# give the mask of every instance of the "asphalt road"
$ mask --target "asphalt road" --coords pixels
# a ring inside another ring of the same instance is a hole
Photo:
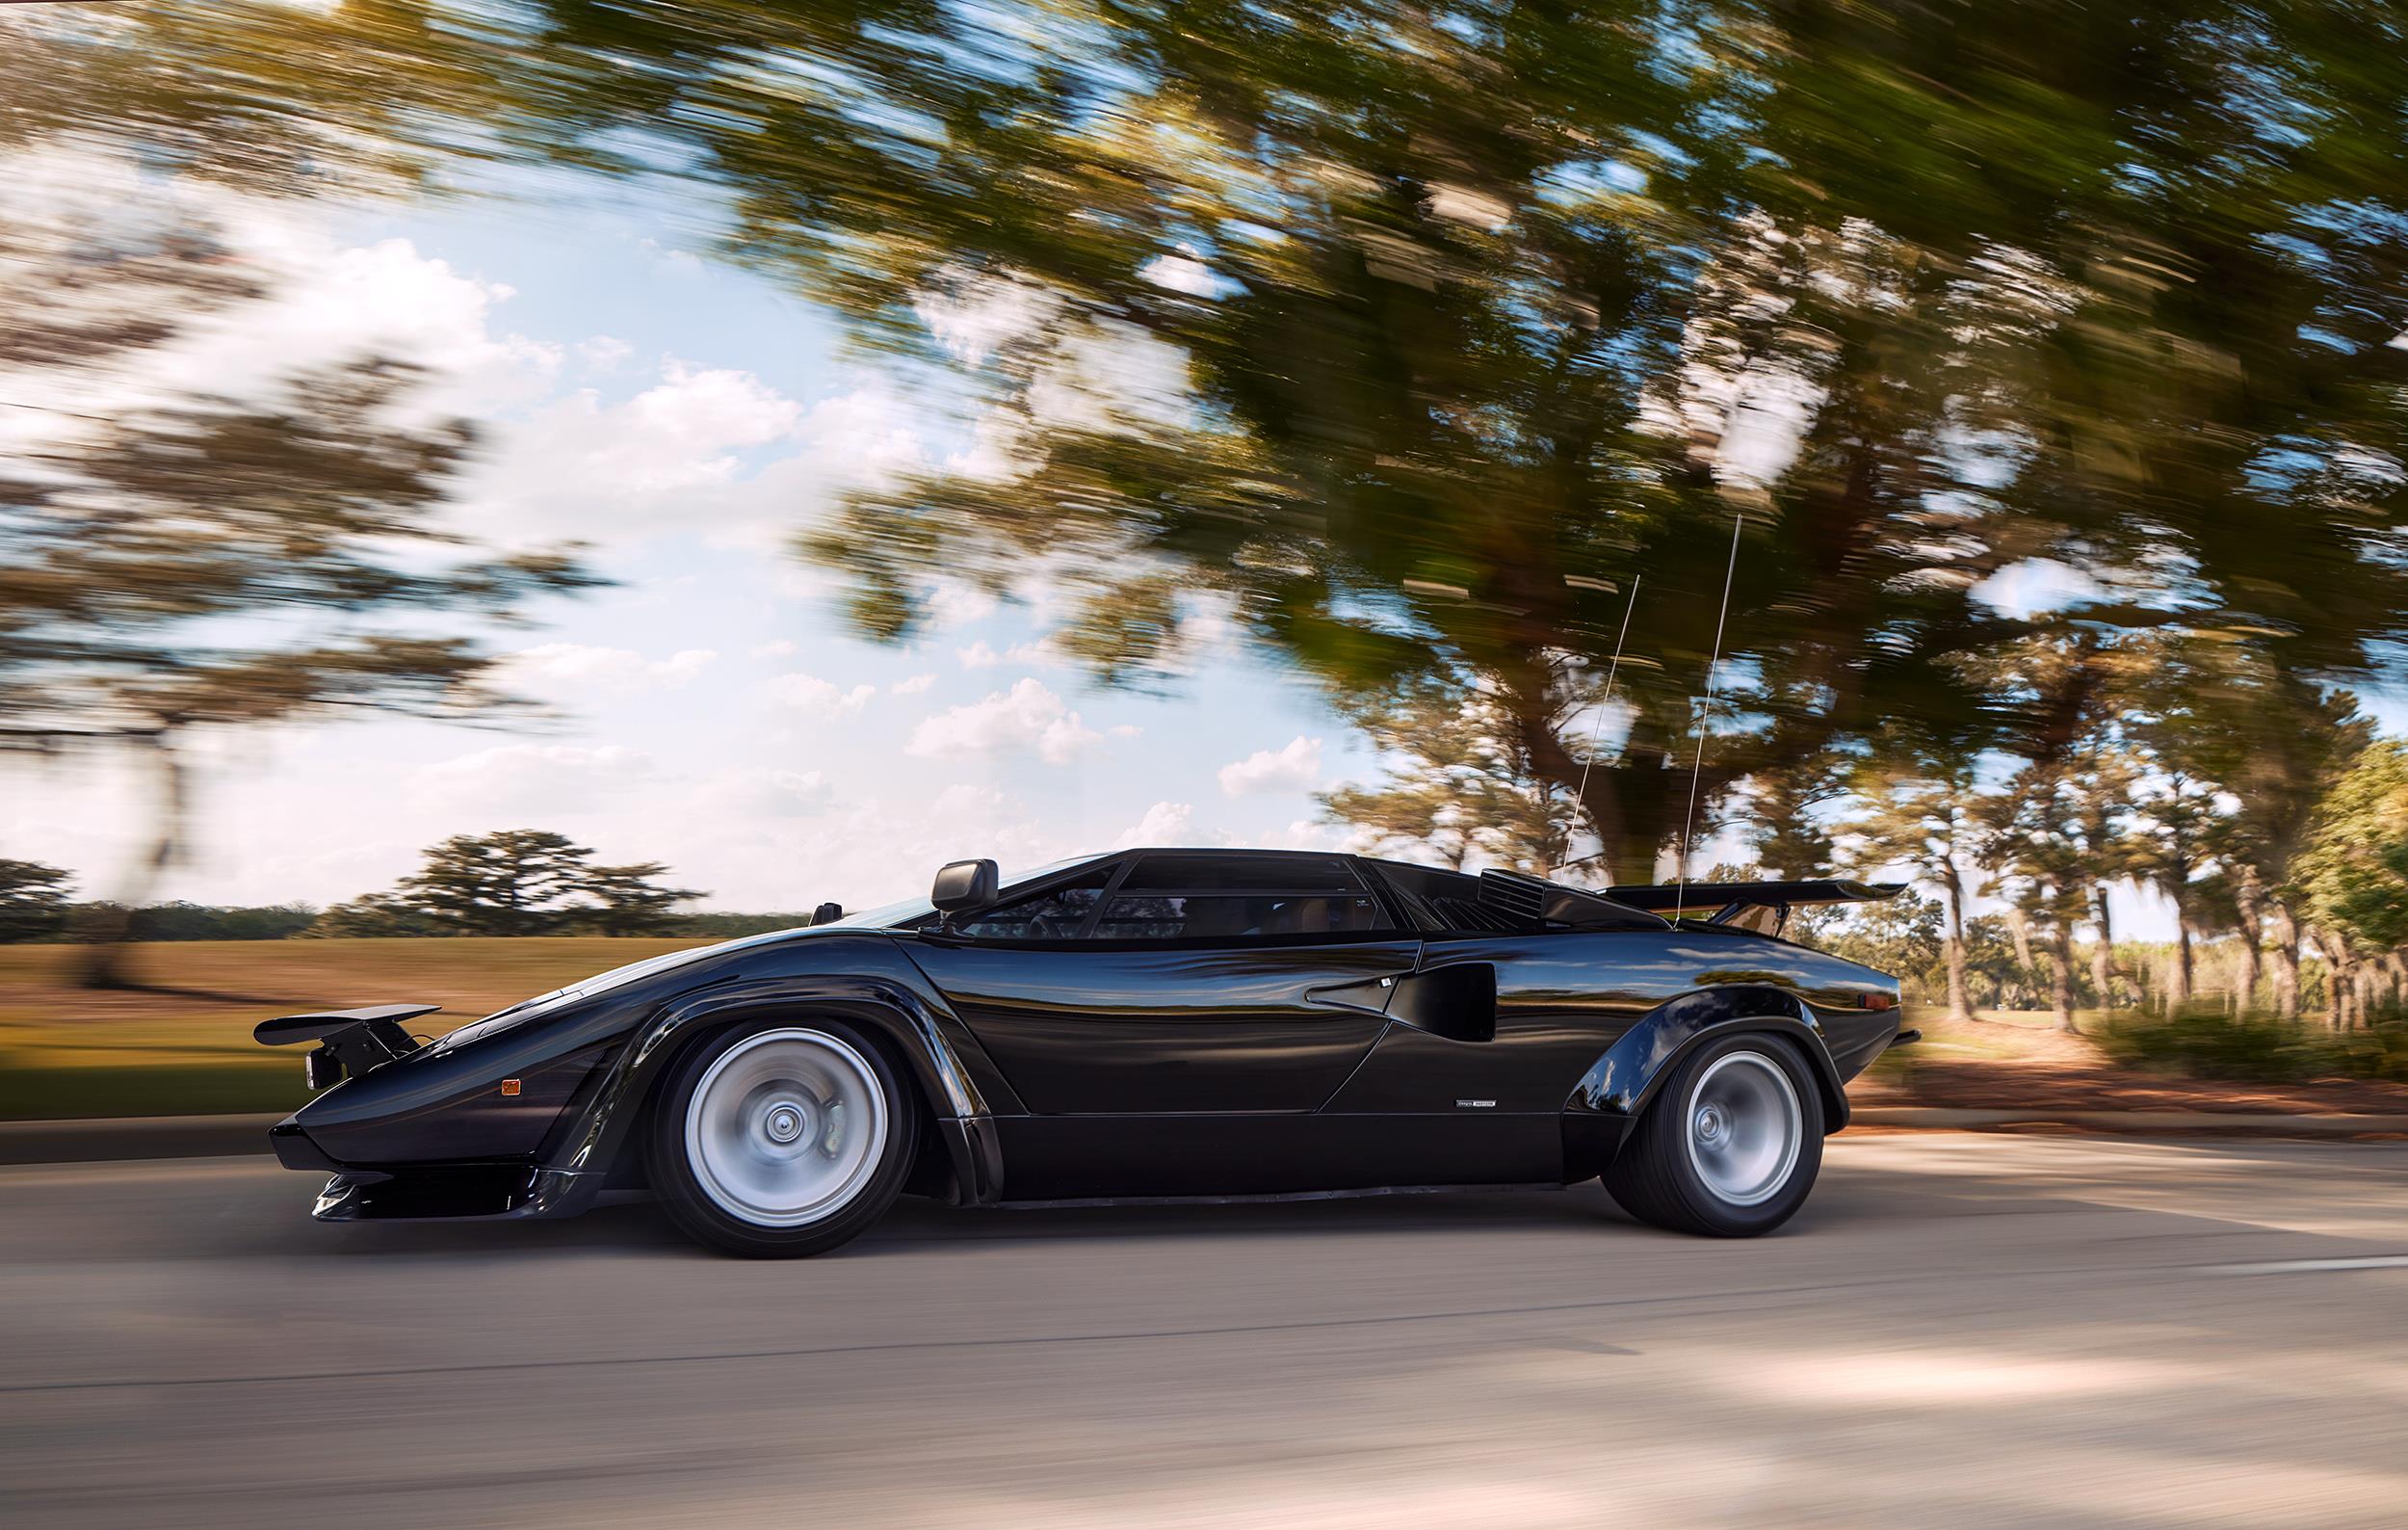
[[[324,1227],[303,1217],[312,1181],[248,1160],[0,1169],[0,1521],[12,1526],[583,1524],[1100,1526],[1216,1524],[2398,1525],[2408,1521],[2408,1145],[2117,1142],[1908,1133],[1838,1139],[1810,1207],[1782,1236],[1748,1244],[1688,1240],[1630,1225],[1596,1189],[1247,1206],[959,1213],[907,1204],[847,1253],[798,1265],[730,1262],[687,1249],[641,1204],[564,1224]]]

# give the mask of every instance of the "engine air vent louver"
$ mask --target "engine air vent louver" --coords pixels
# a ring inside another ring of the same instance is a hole
[[[1548,898],[1554,887],[1542,880],[1510,871],[1485,870],[1480,873],[1479,900],[1482,905],[1531,926],[1544,923]]]

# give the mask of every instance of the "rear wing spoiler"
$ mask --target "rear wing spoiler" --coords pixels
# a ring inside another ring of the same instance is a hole
[[[1785,922],[1791,908],[1888,900],[1905,891],[1907,884],[1870,884],[1848,880],[1808,880],[1779,882],[1623,885],[1608,888],[1606,896],[1622,905],[1668,915],[1677,910],[1683,917],[1709,915],[1713,923],[1732,923],[1753,909],[1772,910],[1776,923]]]
[[[395,1004],[290,1016],[261,1021],[254,1029],[254,1041],[270,1047],[313,1042],[321,1044],[305,1058],[307,1078],[311,1088],[323,1088],[416,1051],[421,1044],[401,1022],[441,1009],[433,1004]]]

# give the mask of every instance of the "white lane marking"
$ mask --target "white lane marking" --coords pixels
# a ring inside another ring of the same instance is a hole
[[[2408,1254],[2393,1254],[2217,1265],[2201,1267],[2208,1273],[2234,1275],[2279,1275],[2399,1268],[2408,1268]]]

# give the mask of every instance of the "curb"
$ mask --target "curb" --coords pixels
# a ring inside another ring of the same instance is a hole
[[[227,1115],[0,1121],[0,1165],[269,1154],[268,1127],[284,1118],[281,1114]]]
[[[2006,1130],[2034,1127],[2069,1127],[2112,1135],[2142,1136],[2195,1134],[2341,1139],[2381,1134],[2408,1134],[2408,1115],[2288,1115],[2264,1113],[2177,1111],[2071,1111],[1866,1105],[1852,1110],[1851,1124],[1897,1129]],[[280,1114],[0,1121],[0,1166],[214,1156],[265,1156],[271,1153],[266,1132]]]
[[[1996,1130],[2038,1126],[2063,1126],[2118,1135],[2143,1136],[2200,1133],[2253,1136],[2347,1138],[2372,1134],[2408,1134],[2408,1114],[2288,1114],[2171,1110],[2150,1111],[1950,1108],[1913,1106],[1865,1106],[1851,1111],[1850,1124],[1915,1129]]]

